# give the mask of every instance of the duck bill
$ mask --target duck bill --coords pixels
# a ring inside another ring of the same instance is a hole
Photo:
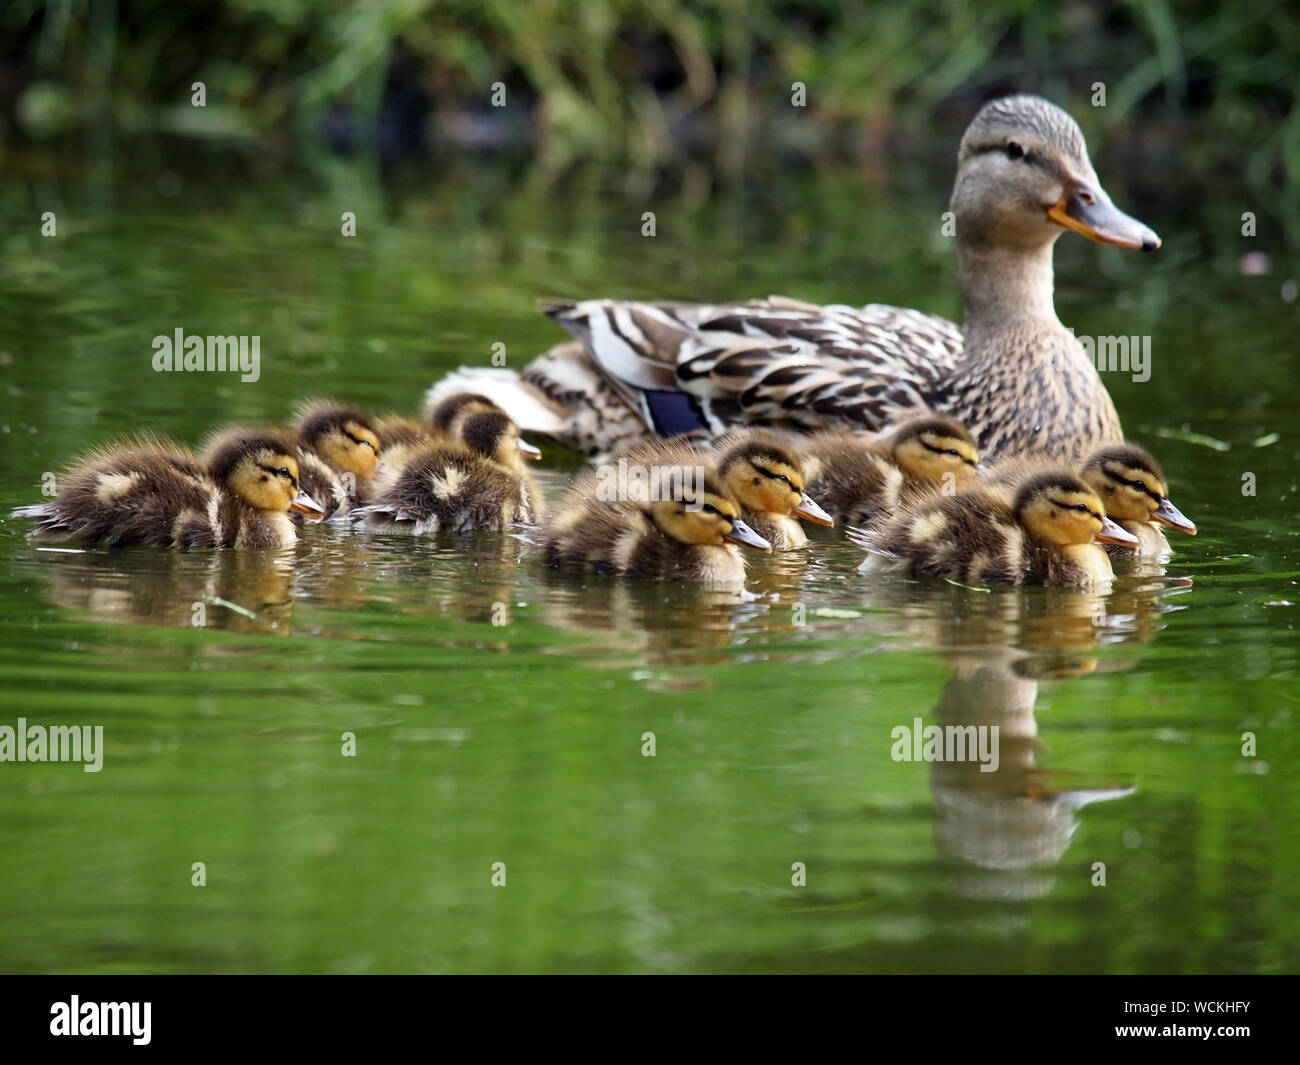
[[[517,447],[522,457],[532,460],[538,460],[542,458],[542,451],[534,445],[522,439],[517,439]]]
[[[300,489],[290,504],[289,510],[299,513],[313,520],[322,520],[325,516],[325,510],[304,491]]]
[[[1141,546],[1138,538],[1124,529],[1109,518],[1103,517],[1101,530],[1095,536],[1095,541],[1104,544],[1112,544],[1127,547],[1136,547]]]
[[[1116,208],[1102,188],[1085,182],[1071,182],[1058,202],[1047,208],[1048,220],[1080,234],[1095,242],[1149,252],[1161,247],[1161,240],[1153,230]]]
[[[1196,525],[1182,514],[1168,499],[1161,499],[1157,508],[1152,514],[1150,519],[1154,522],[1167,525],[1191,535],[1196,535],[1197,531]]]
[[[808,495],[805,493],[798,504],[792,510],[793,515],[803,520],[829,527],[834,527],[834,519]]]
[[[760,536],[741,520],[737,519],[733,523],[731,531],[724,535],[724,539],[732,543],[769,553],[773,550],[769,541]]]

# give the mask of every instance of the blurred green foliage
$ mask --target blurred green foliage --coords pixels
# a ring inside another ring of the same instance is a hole
[[[937,111],[970,112],[987,94],[1013,89],[1037,91],[1069,105],[1095,137],[1126,129],[1140,110],[1144,135],[1179,142],[1180,161],[1206,176],[1231,166],[1257,191],[1300,188],[1300,16],[1291,0],[1043,2],[1024,0],[485,0],[234,0],[177,4],[154,0],[10,0],[2,15],[6,135],[42,136],[111,119],[119,127],[232,136],[315,129],[341,108],[366,141],[388,106],[458,142],[480,139],[521,146],[552,163],[593,156],[653,166],[697,147],[734,169],[754,144],[783,144],[802,151],[859,153],[929,128]],[[798,80],[807,86],[807,111],[791,108],[791,85]],[[207,105],[201,115],[189,103],[195,80],[206,85]],[[506,86],[508,107],[494,111],[488,101],[495,82]],[[1096,82],[1106,84],[1106,107],[1088,108]]]

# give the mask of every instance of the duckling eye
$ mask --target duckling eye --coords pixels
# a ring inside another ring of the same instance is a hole
[[[950,456],[959,457],[959,451],[954,448],[948,448],[945,453]]]
[[[1083,504],[1076,504],[1072,509],[1081,513],[1087,513],[1089,509],[1087,505]]]
[[[1006,153],[1008,158],[1012,160],[1018,160],[1024,157],[1025,153],[1021,145],[1014,141],[1009,141],[1006,146]]]
[[[711,504],[704,503],[701,508],[703,513],[714,514],[720,514],[719,510]]]
[[[286,467],[281,467],[275,472],[280,476],[286,477],[291,479],[291,474],[290,470]]]

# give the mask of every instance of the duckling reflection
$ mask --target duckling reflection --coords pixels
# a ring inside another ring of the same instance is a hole
[[[738,630],[757,616],[767,617],[770,605],[751,596],[739,598],[732,592],[686,584],[597,580],[576,586],[562,575],[543,571],[537,596],[538,620],[549,626],[588,638],[588,646],[601,664],[625,667],[631,664],[665,665],[688,661],[692,664],[722,664],[732,660],[728,654],[716,653],[733,646]]]
[[[953,885],[960,894],[975,898],[1015,900],[1040,897],[1051,891],[1056,879],[1051,868],[1060,862],[1079,823],[1078,811],[1088,804],[1133,795],[1134,785],[1114,779],[1090,779],[1064,771],[1042,770],[1034,762],[1040,743],[1034,709],[1041,681],[1068,681],[1094,671],[1094,659],[1062,652],[1031,654],[1004,648],[982,655],[955,655],[949,659],[949,677],[933,713],[941,728],[996,730],[997,769],[986,773],[978,761],[934,761],[930,767],[930,784],[935,806],[935,842],[940,855],[951,862]]]
[[[296,560],[291,550],[193,553],[128,551],[109,554],[103,552],[39,549],[41,575],[50,579],[50,598],[58,606],[102,621],[179,628],[209,628],[236,632],[291,633]]]

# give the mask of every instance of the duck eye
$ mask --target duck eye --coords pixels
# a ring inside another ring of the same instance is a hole
[[[701,508],[702,512],[712,514],[719,514],[720,512],[713,505],[705,503]]]
[[[947,449],[946,454],[953,456],[959,456],[958,450],[954,448],[949,448],[951,449]]]
[[[1081,513],[1085,513],[1088,512],[1088,507],[1084,504],[1076,504],[1073,509]]]
[[[1012,160],[1018,160],[1024,157],[1025,153],[1021,145],[1013,141],[1009,141],[1006,146],[1006,153],[1008,158]]]
[[[276,471],[278,475],[288,478],[291,477],[290,470],[286,467],[282,467]]]

